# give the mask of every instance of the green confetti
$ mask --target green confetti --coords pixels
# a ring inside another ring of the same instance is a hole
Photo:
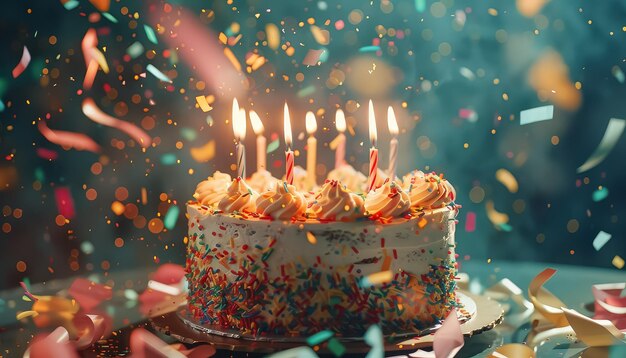
[[[341,356],[345,353],[346,349],[344,345],[340,343],[340,341],[335,338],[331,338],[328,343],[328,344],[327,348],[337,357]]]
[[[147,37],[149,41],[155,44],[158,44],[158,39],[157,39],[155,31],[148,25],[144,24],[144,30]]]
[[[307,344],[310,346],[314,346],[319,344],[333,337],[334,334],[335,333],[329,330],[324,330],[309,336],[306,340]]]
[[[40,182],[45,182],[45,173],[41,167],[36,167],[34,175],[35,175],[35,179]]]
[[[164,226],[169,230],[173,229],[179,216],[180,210],[178,206],[174,205],[169,208],[164,218]]]
[[[133,59],[135,59],[141,55],[144,51],[144,47],[140,42],[136,41],[131,45],[127,48],[126,53]]]
[[[297,96],[300,98],[305,97],[315,92],[316,88],[314,85],[310,85],[298,91]]]
[[[104,17],[113,23],[118,23],[118,21],[114,16],[107,12],[104,12],[102,13],[103,17]]]
[[[172,165],[176,163],[177,159],[176,155],[172,153],[165,153],[161,158],[161,163],[164,165]]]
[[[299,347],[293,348],[275,353],[268,356],[265,358],[318,358],[318,356],[311,348],[306,346]]]
[[[149,72],[153,75],[158,79],[164,82],[172,83],[172,80],[155,67],[151,64],[148,64],[146,68],[148,72]]]
[[[267,149],[267,153],[271,153],[277,150],[279,146],[280,142],[277,138],[276,140],[275,140],[268,144]]]
[[[72,10],[78,6],[79,4],[80,3],[76,0],[70,0],[66,2],[62,5],[64,6],[66,10]]]
[[[382,331],[378,325],[373,325],[369,327],[364,336],[364,340],[371,348],[365,358],[375,358],[384,357],[384,349],[383,336]]]
[[[375,46],[371,45],[373,46],[365,46],[360,48],[359,51],[360,53],[375,52],[379,51],[381,50],[380,46]]]
[[[609,194],[609,190],[605,187],[600,188],[602,189],[595,190],[592,194],[592,198],[594,202],[598,202],[604,200]]]
[[[197,137],[197,133],[194,129],[187,127],[182,127],[180,131],[181,136],[188,141],[192,141],[196,139]]]
[[[426,0],[415,0],[415,7],[417,11],[417,12],[422,13],[425,11],[426,7]]]
[[[88,255],[93,253],[95,250],[95,248],[93,244],[89,241],[83,241],[80,246],[81,250],[84,253]]]

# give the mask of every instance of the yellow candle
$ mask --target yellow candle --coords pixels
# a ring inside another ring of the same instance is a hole
[[[257,148],[257,172],[261,171],[266,170],[266,137],[262,134],[264,134],[264,126],[260,118],[257,113],[253,110],[249,111],[250,121],[254,132],[257,136],[256,142]]]
[[[307,140],[307,160],[306,164],[307,176],[309,183],[309,190],[316,186],[316,163],[317,141],[314,135],[317,129],[317,125],[315,115],[310,111],[306,113],[306,130],[310,137]]]

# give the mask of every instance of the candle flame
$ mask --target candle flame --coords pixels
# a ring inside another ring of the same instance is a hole
[[[250,110],[249,113],[250,120],[253,130],[256,135],[260,135],[263,134],[264,130],[264,126],[260,118],[257,113],[253,110]]]
[[[315,133],[317,130],[317,124],[315,116],[313,112],[309,111],[306,114],[306,121],[305,121],[307,133],[311,135]]]
[[[233,131],[236,139],[240,142],[245,138],[246,132],[246,117],[245,110],[241,108],[236,112],[233,113]],[[233,106],[233,110],[236,108]]]
[[[284,139],[288,150],[292,149],[291,148],[292,142],[292,132],[291,128],[289,111],[287,103],[285,101],[284,110]]]
[[[388,108],[387,119],[389,132],[395,137],[399,134],[399,130],[395,114],[393,109],[390,105]]]
[[[233,98],[232,113],[233,127],[235,119],[239,112],[239,107],[238,102],[236,98]]]
[[[337,131],[341,133],[345,132],[346,128],[346,122],[344,112],[340,109],[339,108],[336,112],[335,121]]]
[[[372,147],[376,147],[377,137],[377,132],[375,116],[372,100],[369,100],[368,116],[369,126],[369,134]]]

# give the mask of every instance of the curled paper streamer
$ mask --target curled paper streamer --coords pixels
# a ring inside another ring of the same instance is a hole
[[[562,308],[563,312],[579,340],[591,347],[602,347],[616,345],[622,345],[626,344],[625,338],[625,334],[619,330],[608,320],[595,320],[581,314],[574,310]]]
[[[45,121],[41,120],[37,124],[40,133],[49,141],[62,147],[73,148],[77,150],[85,150],[96,153],[100,153],[101,149],[99,145],[89,137],[83,134],[58,130],[53,130],[48,127]]]
[[[78,337],[74,343],[78,349],[83,349],[88,347],[95,343],[110,332],[111,325],[111,321],[110,317],[105,317],[100,315],[84,314],[80,314],[75,316],[73,323],[77,333]]]
[[[103,301],[112,299],[112,291],[111,287],[95,283],[89,280],[82,278],[77,278],[71,285],[68,292],[78,303],[83,310],[90,311],[97,306]]]
[[[594,297],[594,303],[595,307],[594,312],[594,319],[603,319],[610,320],[617,328],[622,330],[626,329],[626,296],[620,296],[626,287],[626,283],[612,283],[608,284],[601,284],[592,286],[592,290]]]
[[[567,320],[560,307],[566,307],[566,305],[551,293],[542,287],[556,272],[556,270],[551,268],[547,268],[537,275],[531,282],[528,289],[528,293],[530,300],[534,306],[536,311],[539,313],[549,321],[556,327],[565,327],[569,325]]]
[[[433,347],[433,351],[427,351],[419,350],[409,355],[410,357],[425,358],[451,358],[455,356],[464,345],[464,338],[460,327],[460,323],[455,308],[448,315],[438,330],[434,333]]]
[[[24,46],[22,56],[19,62],[12,71],[12,74],[13,78],[16,78],[22,74],[30,62],[31,60],[31,56],[26,46]]]
[[[526,345],[517,343],[513,343],[507,344],[497,348],[494,352],[489,355],[488,358],[535,358],[536,354],[533,349]]]
[[[603,137],[600,143],[596,149],[588,159],[576,170],[579,174],[589,170],[601,163],[612,150],[617,143],[626,127],[626,120],[621,119],[611,118],[609,122]]]
[[[149,281],[147,289],[139,295],[140,309],[141,313],[148,317],[152,317],[164,314],[174,310],[186,302],[186,295],[185,290],[186,284],[184,267],[177,265],[168,263],[160,266],[152,275],[152,280]]]
[[[512,314],[507,314],[505,322],[513,325],[517,325],[529,319],[534,311],[534,307],[532,303],[525,298],[521,289],[510,280],[506,278],[496,283],[485,291],[485,295],[496,299],[500,299],[494,294],[498,294],[510,299],[517,304],[520,310],[516,313]]]
[[[135,125],[131,123],[117,119],[105,113],[97,107],[92,98],[85,98],[82,105],[82,111],[87,117],[97,123],[107,126],[115,128],[127,134],[137,142],[141,147],[146,148],[151,145],[152,141],[151,137],[144,131]]]
[[[68,331],[63,327],[58,327],[48,335],[40,335],[35,338],[25,352],[23,356],[25,358],[43,358],[56,357],[79,358],[76,350],[72,344],[70,344]]]

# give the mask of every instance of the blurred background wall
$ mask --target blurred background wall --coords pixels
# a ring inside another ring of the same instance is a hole
[[[327,144],[335,137],[334,110],[343,107],[348,119],[348,162],[365,172],[367,167],[367,99],[375,100],[382,164],[385,168],[389,136],[385,119],[387,105],[394,106],[401,130],[399,172],[404,173],[416,168],[444,173],[455,186],[462,209],[457,230],[459,261],[526,260],[621,268],[626,254],[623,219],[626,175],[622,159],[626,144],[622,137],[601,164],[579,175],[576,170],[599,145],[610,119],[626,117],[623,67],[626,53],[626,3],[619,1],[585,2],[580,0],[484,1],[379,0],[373,1],[91,1],[8,1],[1,12],[0,111],[0,251],[0,288],[13,286],[26,277],[35,282],[76,274],[152,266],[165,262],[184,263],[185,202],[191,198],[196,184],[218,169],[234,174],[234,145],[230,120],[231,99],[236,96],[243,107],[256,110],[264,122],[269,143],[280,139],[280,147],[268,154],[268,165],[276,177],[283,172],[282,103],[290,103],[298,164],[304,165],[304,113],[310,109],[318,115],[318,181],[322,181],[335,158]],[[124,132],[89,120],[81,107],[88,97],[105,113],[134,125],[151,138],[151,143],[140,143]],[[520,126],[520,111],[554,104],[553,119]],[[99,70],[90,89],[85,84],[87,65],[85,53],[96,59],[99,51],[110,71]],[[23,73],[14,79],[12,73],[26,46],[32,58]],[[255,169],[254,135],[248,126],[248,168]],[[80,48],[89,29],[95,29],[97,51]],[[612,237],[599,251],[591,243],[601,230]],[[74,148],[55,144],[64,134],[45,129],[69,132]],[[196,103],[196,96],[204,96],[213,109],[205,114]],[[150,64],[172,80],[163,82],[148,70]]]

